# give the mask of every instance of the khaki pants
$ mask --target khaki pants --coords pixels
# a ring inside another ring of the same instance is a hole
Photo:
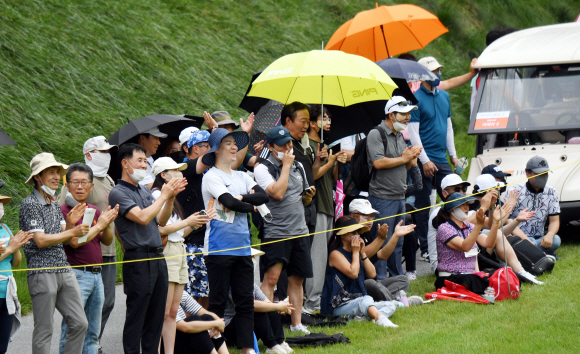
[[[72,271],[60,273],[39,273],[28,276],[27,280],[32,302],[34,321],[34,326],[32,342],[32,354],[50,354],[51,341],[53,332],[53,317],[55,308],[60,312],[69,330],[66,337],[65,354],[81,354],[88,325],[84,309],[79,286],[76,278]]]

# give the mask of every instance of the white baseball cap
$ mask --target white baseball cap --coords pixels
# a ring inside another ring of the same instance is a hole
[[[182,130],[179,136],[179,141],[180,145],[187,143],[190,137],[193,132],[199,131],[199,129],[195,127],[189,127]]]
[[[109,150],[117,145],[113,145],[109,144],[108,140],[103,136],[97,136],[87,140],[84,144],[83,149],[83,154],[87,154],[85,153],[96,150]]]
[[[453,186],[462,184],[467,186],[472,185],[468,182],[462,180],[460,176],[454,173],[453,173],[444,177],[442,181],[441,182],[441,189],[443,190],[450,186]]]
[[[359,212],[357,213],[364,214],[376,214],[380,213],[377,210],[373,209],[371,204],[368,200],[359,198],[351,201],[349,205],[349,209],[350,213]]]
[[[479,191],[487,190],[496,187],[500,187],[505,185],[505,183],[497,181],[496,180],[494,176],[490,174],[482,174],[475,179],[474,184],[474,192],[476,192],[476,189]]]
[[[153,165],[151,171],[155,176],[162,172],[169,170],[177,169],[178,170],[184,170],[187,168],[187,164],[183,163],[176,163],[172,158],[168,157],[161,157],[156,160]]]
[[[422,58],[417,62],[420,64],[424,65],[430,71],[434,71],[439,68],[444,68],[444,66],[439,63],[434,57],[430,56]]]
[[[394,112],[406,113],[412,110],[417,110],[418,108],[417,106],[411,105],[411,102],[407,100],[402,96],[394,96],[386,103],[385,110],[385,114],[387,115]]]
[[[168,135],[164,133],[161,132],[158,127],[154,127],[150,129],[141,133],[142,134],[148,134],[161,138],[166,138]]]

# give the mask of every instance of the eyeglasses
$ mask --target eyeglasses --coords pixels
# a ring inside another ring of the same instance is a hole
[[[92,184],[92,182],[84,180],[83,181],[71,180],[73,181],[69,181],[68,183],[71,187],[75,188],[79,186],[79,183],[84,189]]]

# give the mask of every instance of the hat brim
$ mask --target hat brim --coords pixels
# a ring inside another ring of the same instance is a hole
[[[273,142],[268,142],[271,144],[277,145],[278,146],[282,146],[286,144],[289,141],[293,139],[291,136],[285,136],[287,137],[283,137]]]
[[[344,228],[338,231],[337,234],[338,236],[353,232],[360,229],[365,228],[366,226],[362,224],[355,224],[357,225],[352,225]]]
[[[363,214],[379,214],[379,212],[371,207],[367,208],[369,209],[362,210],[354,209],[356,210],[351,210],[349,206],[350,213],[351,212],[357,212]]]
[[[455,199],[449,203],[445,204],[445,211],[449,212],[450,211],[464,204],[472,204],[476,202],[478,200],[474,197],[470,196],[466,196],[460,199]]]
[[[146,133],[160,138],[164,138],[168,137],[168,135],[164,133],[160,132],[156,132],[152,133]]]
[[[537,168],[531,169],[533,172],[537,174],[549,171],[550,169],[548,168],[541,167]]]
[[[398,106],[396,105],[390,108],[389,113],[393,113],[397,112],[402,113],[407,113],[411,111],[412,110],[416,110],[419,108],[416,106],[411,105],[405,106]]]
[[[244,149],[248,145],[249,141],[249,136],[246,132],[240,131],[236,131],[224,135],[220,140],[219,143],[212,146],[210,150],[202,157],[202,163],[208,166],[215,166],[215,151],[218,150],[221,143],[226,137],[230,136],[234,137],[238,151]]]
[[[0,203],[5,204],[9,203],[13,199],[12,197],[4,196],[0,195]]]
[[[51,167],[60,167],[59,173],[61,177],[61,178],[65,175],[69,168],[69,166],[65,164],[59,163],[49,163],[45,165],[39,165],[36,170],[31,172],[31,174],[27,180],[26,180],[25,184],[32,185],[34,185],[34,182],[33,177],[37,175],[44,170]]]
[[[217,121],[218,126],[221,126],[231,124],[233,124],[237,127],[235,128],[239,128],[240,124],[231,119],[225,119],[218,122]]]

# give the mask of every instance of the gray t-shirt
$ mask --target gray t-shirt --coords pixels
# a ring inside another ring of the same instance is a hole
[[[302,200],[302,194],[304,190],[304,175],[295,165],[291,165],[286,192],[281,200],[277,200],[271,197],[266,205],[270,211],[272,216],[272,221],[264,220],[264,236],[266,239],[277,238],[285,238],[293,236],[301,235],[309,233],[306,225]],[[269,171],[265,163],[262,163],[255,168],[254,173],[255,180],[262,189],[266,190],[271,183],[275,183],[276,181]],[[281,168],[282,163],[270,155],[267,160],[277,168]],[[299,162],[296,162],[299,166],[303,168]]]
[[[109,195],[109,204],[113,207],[119,203],[119,214],[115,222],[116,227],[123,244],[123,247],[127,250],[145,246],[150,247],[162,247],[161,237],[157,225],[157,217],[144,226],[130,220],[125,216],[132,208],[137,207],[144,209],[152,205],[155,201],[150,190],[145,186],[135,186],[122,180],[118,180],[117,184],[111,191]]]
[[[407,172],[406,165],[402,164],[393,168],[376,170],[374,176],[371,180],[369,186],[369,194],[374,197],[387,200],[403,200],[405,197]],[[381,134],[376,128],[370,131],[367,138],[367,155],[370,163],[385,157],[392,158],[396,158],[401,156],[406,147],[402,133],[399,132],[395,133],[382,121],[379,126],[386,132],[387,140],[387,146],[385,150]],[[369,171],[373,166],[369,165]]]

